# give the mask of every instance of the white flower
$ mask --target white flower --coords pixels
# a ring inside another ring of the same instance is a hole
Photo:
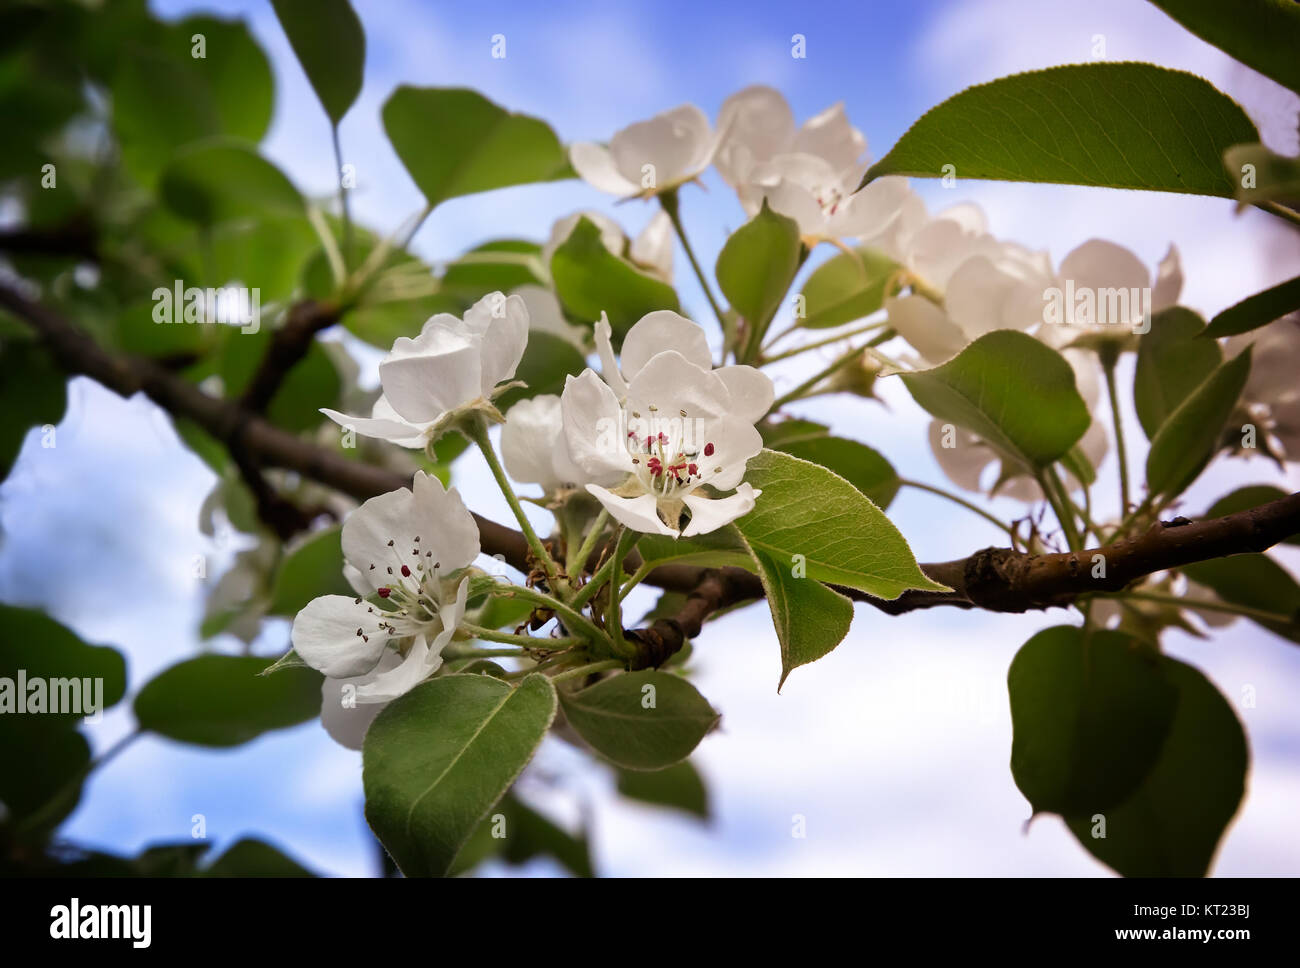
[[[530,334],[543,333],[559,337],[571,345],[585,356],[589,350],[589,331],[567,322],[557,297],[551,290],[543,286],[529,283],[516,287],[512,293],[523,300],[528,314]]]
[[[1012,242],[996,242],[988,251],[978,253],[965,260],[954,270],[945,287],[944,304],[948,316],[971,341],[996,329],[1027,330],[1043,322],[1044,292],[1055,284],[1048,254],[1042,251],[1036,252]]]
[[[593,142],[574,143],[570,149],[570,159],[579,176],[599,190],[621,197],[648,196],[675,188],[694,178],[710,164],[717,143],[707,117],[694,105],[683,105],[644,121],[638,122],[616,132],[607,147]]]
[[[1053,339],[1059,343],[1099,329],[1124,337],[1149,331],[1150,316],[1176,304],[1183,285],[1183,276],[1178,249],[1171,245],[1155,271],[1151,272],[1131,250],[1107,240],[1091,239],[1072,250],[1061,262],[1059,273],[1063,309],[1069,317],[1050,321],[1063,333]],[[1092,309],[1085,309],[1084,298],[1090,301]]]
[[[378,368],[383,392],[369,418],[351,416],[328,409],[321,410],[330,419],[365,436],[377,437],[410,447],[421,447],[457,418],[475,410],[499,417],[490,401],[504,389],[499,385],[512,379],[527,344],[529,319],[525,303],[518,295],[488,294],[468,309],[462,319],[446,313],[431,316],[415,339],[400,337]]]
[[[383,604],[373,604],[362,597],[332,595],[315,598],[295,618],[291,633],[294,650],[309,665],[333,679],[355,679],[355,699],[362,703],[383,703],[405,693],[440,668],[442,649],[450,642],[465,612],[469,579],[456,574],[471,564],[479,552],[478,528],[455,489],[445,490],[437,478],[417,471],[411,489],[400,489],[368,500],[347,519],[342,530],[342,549],[354,582],[363,582],[364,591],[383,600]]]
[[[849,124],[841,104],[834,105],[795,129],[792,113],[782,94],[769,87],[756,86],[739,91],[725,102],[719,116],[719,145],[714,162],[723,178],[735,188],[748,215],[758,214],[765,199],[772,210],[797,221],[801,235],[812,241],[881,232],[897,217],[909,194],[905,178],[879,178],[857,192],[867,166],[862,159],[867,147],[864,136]]]
[[[742,481],[747,461],[762,450],[762,439],[753,425],[771,406],[774,391],[769,377],[752,367],[734,366],[713,370],[707,342],[699,325],[675,313],[663,311],[648,314],[626,334],[621,361],[614,360],[607,320],[596,325],[604,378],[589,370],[568,379],[561,400],[565,436],[571,458],[591,479],[621,481],[615,488],[589,482],[586,487],[618,522],[637,531],[687,537],[714,531],[748,512],[761,492]],[[707,485],[715,492],[734,492],[717,497],[702,489]],[[687,525],[680,525],[683,512],[691,514]]]
[[[564,434],[560,396],[545,394],[520,401],[509,410],[501,434],[501,448],[504,465],[510,477],[519,482],[539,484],[546,495],[555,496],[589,482],[592,478],[574,463],[570,455]]]

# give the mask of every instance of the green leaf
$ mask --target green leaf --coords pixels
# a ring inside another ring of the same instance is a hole
[[[529,761],[556,713],[555,691],[546,677],[533,673],[514,688],[489,676],[450,675],[429,680],[388,705],[371,725],[364,742],[363,775],[368,823],[406,876],[445,876],[463,845]]]
[[[863,183],[884,175],[939,177],[954,165],[956,177],[1101,186],[1233,197],[1235,185],[1219,161],[1229,146],[1260,140],[1255,126],[1237,104],[1198,76],[1141,63],[1097,63],[1056,67],[1014,75],[966,89],[925,114],[865,176]]]
[[[800,266],[802,245],[796,221],[772,211],[764,200],[760,212],[728,238],[718,257],[715,271],[720,289],[735,310],[761,335],[784,298]]]
[[[39,810],[41,819],[31,821],[35,833],[42,833],[57,826],[77,805],[91,759],[91,751],[87,741],[77,729],[52,727],[48,716],[30,716],[6,713],[0,717],[0,801],[9,820],[33,817]],[[12,671],[6,671],[4,675],[12,677]]]
[[[535,118],[509,112],[470,89],[420,88],[402,85],[389,97],[383,108],[384,129],[400,159],[432,208],[447,199],[510,186],[552,180],[567,175],[569,162],[551,127]]]
[[[7,477],[20,452],[28,431],[32,426],[56,425],[62,420],[66,407],[66,377],[42,347],[31,341],[13,340],[0,344],[0,406],[5,416],[0,422],[0,481]]]
[[[231,140],[215,139],[188,146],[177,152],[161,173],[159,185],[162,198],[175,213],[200,225],[209,226],[236,219],[261,217],[267,214],[295,216],[304,213],[303,199],[288,178],[250,146]]]
[[[692,538],[676,539],[665,536],[646,534],[641,537],[636,546],[636,553],[640,556],[642,563],[657,567],[668,562],[714,568],[733,566],[753,570],[754,565],[748,549],[734,526],[730,525]]]
[[[562,337],[540,330],[529,332],[524,354],[516,370],[515,379],[524,381],[528,386],[507,391],[496,403],[503,413],[520,400],[543,394],[559,394],[563,389],[567,375],[578,375],[586,366],[586,360],[576,347]]]
[[[560,691],[560,702],[569,724],[595,751],[620,767],[636,770],[660,770],[685,759],[719,720],[719,715],[689,682],[674,674],[652,670],[616,674],[577,692]]]
[[[269,613],[292,617],[316,597],[332,594],[349,595],[354,592],[342,573],[344,560],[341,548],[341,527],[332,527],[313,534],[286,554],[275,576]]]
[[[494,291],[509,293],[523,285],[544,285],[546,280],[533,270],[542,268],[540,256],[541,247],[535,242],[513,239],[502,239],[484,243],[470,250],[447,267],[441,278],[441,290],[463,301],[468,305]]]
[[[18,700],[18,673],[22,670],[29,685],[26,697],[26,708],[31,711],[34,698],[30,685],[39,680],[45,686],[40,691],[45,709],[39,715],[41,722],[73,726],[91,711],[90,706],[96,701],[94,680],[102,680],[102,708],[107,709],[121,700],[126,690],[126,663],[121,653],[110,647],[85,644],[75,633],[40,611],[0,604],[0,676],[11,681],[9,689],[0,690],[0,729],[22,716],[8,704]],[[52,712],[55,701],[62,707],[75,707],[66,712]],[[91,690],[85,690],[86,680],[91,680]]]
[[[1255,330],[1290,313],[1300,309],[1300,276],[1254,295],[1222,311],[1214,317],[1203,335],[1208,339],[1230,336]]]
[[[765,450],[749,462],[745,479],[762,492],[754,510],[735,523],[754,552],[762,552],[787,569],[801,563],[808,579],[857,589],[890,601],[910,589],[946,591],[946,587],[929,580],[920,570],[904,538],[879,508],[849,482],[825,468],[780,452]]]
[[[900,375],[914,399],[933,416],[972,431],[994,447],[1031,470],[1040,469],[1063,457],[1083,435],[1091,422],[1087,407],[1076,387],[1073,370],[1060,354],[1033,337],[1016,331],[998,330],[981,336],[950,361],[932,369]]]
[[[1168,417],[1222,362],[1223,356],[1217,342],[1195,338],[1204,332],[1204,323],[1195,312],[1181,307],[1175,307],[1157,314],[1153,319],[1150,332],[1139,340],[1134,385],[1134,399],[1138,416],[1148,439],[1152,439]]]
[[[708,792],[701,776],[688,759],[670,767],[657,771],[617,770],[617,790],[622,796],[657,806],[678,809],[705,820],[710,819],[710,810]]]
[[[1219,841],[1243,800],[1249,756],[1244,730],[1230,704],[1197,669],[1169,657],[1157,657],[1166,681],[1177,690],[1176,712],[1157,761],[1138,790],[1120,805],[1104,810],[1105,838],[1095,837],[1093,813],[1066,819],[1070,830],[1088,851],[1125,877],[1189,877],[1207,874]]]
[[[808,279],[802,290],[805,315],[800,324],[806,328],[829,328],[858,320],[870,315],[882,307],[889,281],[899,267],[895,261],[882,253],[866,248],[858,248],[852,253],[840,253],[819,266]]]
[[[494,855],[510,865],[521,865],[540,856],[549,856],[575,876],[590,877],[594,875],[588,838],[585,834],[575,836],[525,804],[512,792],[506,795],[479,825],[459,853],[449,873],[455,875],[468,872]]]
[[[557,296],[568,314],[580,320],[593,322],[599,319],[602,311],[607,313],[616,341],[620,341],[630,327],[648,312],[662,309],[680,311],[678,296],[671,286],[634,268],[632,264],[608,251],[601,240],[599,229],[588,219],[582,218],[566,240],[553,254],[550,269]]]
[[[355,101],[362,86],[365,55],[365,36],[361,23],[348,0],[272,0],[272,6],[311,85],[332,123],[337,126]]]
[[[1205,519],[1212,519],[1247,510],[1287,497],[1289,493],[1272,485],[1251,485],[1240,488],[1221,498],[1201,516]],[[1300,545],[1300,531],[1296,534],[1284,539],[1284,543],[1296,545]]]
[[[1258,621],[1259,625],[1292,642],[1300,643],[1300,585],[1283,567],[1265,554],[1251,553],[1209,560],[1184,566],[1180,569],[1188,578],[1213,590],[1218,597],[1227,603],[1292,617],[1289,623]]]
[[[752,554],[757,564],[780,646],[782,671],[778,686],[778,692],[794,668],[815,661],[832,651],[847,636],[853,617],[853,606],[848,598],[812,578],[796,575],[786,556],[778,556],[756,546]]]
[[[289,668],[267,677],[259,674],[273,663],[262,657],[207,654],[175,664],[147,683],[135,699],[134,710],[141,728],[175,740],[205,746],[224,747],[242,744],[268,731],[295,725],[319,716],[321,676],[311,669]]]
[[[1150,492],[1172,498],[1181,493],[1199,474],[1209,462],[1218,446],[1224,425],[1232,413],[1249,375],[1252,349],[1248,348],[1236,357],[1220,365],[1168,416],[1152,440],[1146,463],[1147,486]]]
[[[112,83],[113,121],[126,167],[145,184],[151,186],[176,149],[189,142],[221,134],[258,142],[269,127],[273,97],[273,85],[269,62],[242,22],[199,16],[169,26],[152,38],[131,38],[126,49],[119,53],[117,71]],[[203,35],[204,57],[193,57],[196,35]]]
[[[867,445],[844,438],[825,436],[790,441],[774,448],[802,459],[828,468],[850,482],[882,510],[887,509],[901,487],[900,477],[887,459]]]
[[[1213,0],[1150,0],[1158,7],[1194,34],[1259,72],[1296,92],[1300,92],[1300,61],[1294,54],[1300,47],[1300,8],[1291,0],[1236,0],[1230,5]]]
[[[315,877],[314,873],[266,842],[253,838],[244,838],[233,844],[202,872],[203,876],[218,877]]]
[[[760,423],[758,427],[765,446],[774,450],[786,450],[788,444],[814,439],[830,437],[829,426],[800,418],[786,418]]]
[[[1115,631],[1059,626],[1039,631],[1017,653],[1008,674],[1013,733],[1011,768],[1016,784],[1037,812],[1052,812],[1068,815],[1089,815],[1115,806],[1133,793],[1154,768],[1174,716],[1178,693],[1166,676],[1156,652],[1130,636]]]

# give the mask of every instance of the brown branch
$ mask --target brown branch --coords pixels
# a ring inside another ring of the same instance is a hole
[[[1102,547],[1078,552],[1031,555],[1003,548],[987,548],[961,560],[920,565],[927,576],[953,589],[949,592],[910,591],[889,602],[848,588],[840,591],[891,615],[942,605],[1013,613],[1066,606],[1084,594],[1119,591],[1146,575],[1200,561],[1263,550],[1300,531],[1300,496],[1299,492],[1246,511],[1210,520],[1157,522],[1143,534]],[[241,451],[262,465],[287,469],[361,499],[408,485],[409,477],[342,456],[281,430],[237,402],[215,398],[150,360],[110,354],[51,309],[33,302],[8,285],[0,284],[0,304],[35,328],[65,371],[89,376],[126,397],[140,391],[171,415],[190,419],[234,451]],[[739,568],[706,569],[682,565],[665,565],[648,574],[645,584],[688,594],[686,602],[676,615],[627,634],[643,646],[639,664],[658,665],[698,633],[706,617],[723,608],[764,596],[757,576]],[[513,568],[528,572],[527,545],[519,532],[476,515],[483,551],[502,556]],[[1104,577],[1093,577],[1098,555],[1105,561]]]
[[[308,352],[317,333],[335,324],[339,320],[340,310],[334,303],[305,300],[292,305],[284,322],[273,334],[264,356],[245,390],[241,401],[244,408],[255,413],[264,412],[292,369]]]
[[[54,256],[72,256],[94,261],[98,260],[97,243],[97,233],[93,222],[86,213],[78,213],[60,224],[52,227],[24,227],[0,231],[0,251],[23,255]]]

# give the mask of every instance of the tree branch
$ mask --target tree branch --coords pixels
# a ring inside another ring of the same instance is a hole
[[[910,591],[890,602],[850,589],[839,590],[890,615],[943,605],[1015,613],[1070,605],[1078,596],[1120,590],[1146,575],[1200,561],[1263,550],[1300,531],[1300,496],[1300,492],[1249,510],[1213,519],[1157,522],[1143,534],[1094,549],[1036,556],[1004,548],[987,548],[961,560],[920,565],[929,577],[953,589],[949,592]],[[345,457],[279,429],[238,401],[217,399],[150,360],[110,354],[57,313],[34,302],[9,285],[0,283],[0,304],[33,327],[66,371],[91,377],[124,397],[140,392],[174,416],[188,418],[235,452],[246,454],[263,465],[287,469],[362,500],[410,484],[406,476]],[[644,582],[669,591],[685,592],[688,599],[676,615],[626,634],[641,647],[640,665],[659,665],[699,632],[704,620],[718,610],[765,596],[758,576],[739,568],[706,569],[683,565],[666,565],[653,570]],[[476,514],[483,551],[502,556],[514,568],[527,572],[527,544],[520,533]],[[1104,575],[1094,578],[1094,571],[1104,559]]]
[[[243,394],[242,407],[256,413],[263,413],[292,369],[308,352],[317,333],[338,322],[340,309],[332,303],[313,300],[305,300],[294,304],[287,313],[283,324],[275,330],[265,354]]]

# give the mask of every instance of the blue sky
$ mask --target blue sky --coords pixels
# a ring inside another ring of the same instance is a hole
[[[723,730],[703,743],[696,759],[713,787],[716,820],[708,826],[616,800],[608,775],[556,741],[545,743],[524,794],[563,823],[590,818],[598,863],[606,873],[1103,874],[1053,818],[1021,828],[1030,811],[1010,778],[1005,669],[1021,642],[1069,615],[1000,616],[937,610],[890,619],[861,605],[849,638],[833,655],[792,675],[779,697],[777,644],[762,608],[735,613],[712,625],[693,659],[701,689],[724,713]],[[1108,59],[1144,59],[1196,71],[1240,98],[1277,148],[1294,150],[1295,102],[1188,34],[1141,0],[1106,0],[1082,8],[1024,0],[774,4],[457,4],[373,0],[356,4],[369,36],[366,80],[360,100],[342,124],[343,151],[359,172],[354,212],[371,225],[388,230],[421,205],[419,195],[383,139],[378,110],[396,84],[473,86],[506,106],[546,118],[566,141],[607,138],[618,127],[689,100],[713,116],[727,95],[752,82],[783,90],[801,119],[841,99],[877,158],[927,108],[969,84],[1020,70],[1088,59],[1097,35],[1105,37]],[[78,380],[54,450],[29,440],[19,466],[0,490],[0,598],[44,605],[91,640],[117,643],[128,652],[132,686],[201,647],[194,635],[205,589],[189,576],[194,553],[227,560],[233,548],[201,537],[194,523],[212,477],[177,446],[166,421],[151,407]],[[219,847],[251,832],[266,836],[328,874],[373,872],[376,850],[361,817],[360,762],[310,722],[229,752],[207,753],[148,738],[96,775],[65,832],[73,839],[127,851],[159,838],[188,838],[193,814],[203,814]],[[1295,241],[1257,212],[1238,216],[1219,200],[1074,188],[964,182],[917,185],[935,207],[969,199],[983,204],[996,234],[1061,255],[1096,235],[1128,245],[1151,265],[1176,241],[1188,275],[1183,301],[1207,314],[1300,271]],[[1241,710],[1256,754],[1247,806],[1230,832],[1218,866],[1220,873],[1300,873],[1294,814],[1300,795],[1300,731],[1291,712],[1300,689],[1300,650],[1240,621],[1210,641],[1170,634],[1169,651],[1198,665],[1234,700],[1254,686],[1258,704]],[[637,231],[653,212],[639,203],[618,206],[579,182],[514,189],[448,202],[422,228],[415,245],[428,259],[445,259],[484,239],[508,235],[544,238],[556,217],[595,207]],[[273,59],[279,97],[266,151],[307,191],[325,197],[333,184],[327,125],[266,3],[165,1],[154,6],[167,17],[200,10],[245,16]],[[885,385],[882,404],[832,399],[807,403],[804,412],[880,449],[908,476],[944,484],[924,439],[926,421],[905,393]],[[922,493],[904,492],[890,512],[921,560],[946,560],[999,541],[993,528]],[[706,266],[744,216],[734,197],[713,173],[682,197],[686,221]],[[1198,511],[1238,483],[1274,482],[1294,490],[1300,477],[1254,459],[1205,476],[1188,495],[1186,507]],[[465,493],[493,493],[482,466],[469,458],[457,470]],[[707,311],[678,251],[678,283],[688,309],[704,321]],[[120,710],[91,731],[101,750],[130,727]],[[260,643],[269,654],[287,647],[287,626],[272,622]],[[1102,468],[1097,500],[1114,502],[1113,458]],[[474,507],[505,522],[505,504],[490,498]],[[491,37],[506,35],[507,58],[490,58]],[[789,836],[794,814],[807,817],[808,838]],[[807,58],[789,56],[796,32],[807,38]],[[778,377],[789,386],[802,376],[795,366]]]

